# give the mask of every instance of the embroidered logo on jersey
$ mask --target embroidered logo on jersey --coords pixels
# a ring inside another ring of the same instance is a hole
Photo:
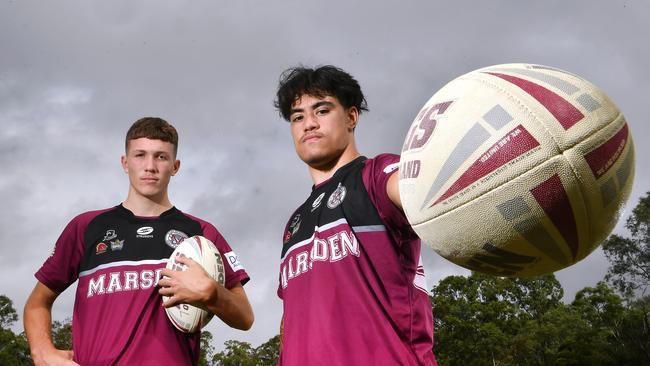
[[[141,227],[135,232],[139,235],[136,235],[137,238],[153,238],[153,235],[150,234],[154,231],[154,228],[149,226],[144,226],[146,227]]]
[[[339,183],[336,189],[332,193],[328,199],[327,203],[327,207],[331,209],[335,208],[342,203],[346,195],[346,188]]]
[[[124,243],[125,240],[124,240],[117,239],[110,242],[111,246],[111,250],[114,251],[118,250],[122,250]]]
[[[224,255],[230,266],[233,271],[235,272],[239,270],[243,270],[244,266],[239,262],[237,254],[233,251],[229,252]]]
[[[298,215],[294,216],[289,226],[289,228],[290,236],[294,235],[299,229],[300,228],[301,218],[300,214],[296,214]]]
[[[110,229],[108,230],[107,230],[105,235],[102,241],[106,242],[111,240],[117,238],[117,235],[114,229]]]
[[[107,251],[108,247],[106,243],[102,242],[100,242],[96,247],[96,254],[101,254]]]
[[[184,240],[188,238],[188,235],[183,232],[174,229],[170,229],[166,234],[165,237],[165,241],[167,245],[174,249]]]
[[[325,193],[326,192],[323,192],[313,201],[312,206],[311,212],[312,212],[318,208],[321,205],[323,197],[324,197]]]

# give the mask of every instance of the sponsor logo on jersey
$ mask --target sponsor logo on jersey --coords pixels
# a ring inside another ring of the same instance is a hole
[[[383,170],[383,171],[385,174],[389,174],[399,168],[399,162],[395,163],[393,163],[386,166]]]
[[[233,251],[232,251],[230,252],[229,252],[224,255],[232,270],[235,272],[239,270],[243,270],[244,266],[239,262],[237,254]]]
[[[154,231],[154,228],[149,226],[144,226],[146,227],[141,227],[135,232],[137,233],[136,237],[139,238],[153,238],[153,235],[150,234]]]
[[[101,240],[105,242],[117,238],[117,235],[115,230],[114,229],[111,229],[107,230],[103,239]]]
[[[329,197],[327,203],[327,207],[331,209],[335,208],[342,203],[345,198],[346,194],[346,190],[345,186],[341,185],[341,183],[339,183],[336,189],[332,193]]]
[[[174,249],[184,240],[188,238],[188,235],[183,232],[173,229],[171,229],[166,233],[165,238],[165,243],[169,246]]]
[[[117,239],[110,242],[111,246],[111,250],[114,251],[118,250],[122,250],[125,240],[124,240]]]
[[[326,192],[323,192],[313,201],[312,206],[311,212],[312,212],[318,208],[321,205],[323,197],[324,197],[325,193]]]
[[[96,247],[96,254],[101,254],[107,251],[108,247],[106,243],[102,242],[100,242]]]

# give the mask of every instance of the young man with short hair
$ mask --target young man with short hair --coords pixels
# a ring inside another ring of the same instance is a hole
[[[278,292],[284,307],[280,365],[437,365],[433,352],[433,317],[420,256],[420,241],[411,228],[401,208],[398,186],[398,155],[382,154],[370,159],[361,156],[356,147],[354,131],[362,112],[367,110],[366,102],[357,81],[346,72],[333,66],[323,66],[315,69],[300,67],[289,69],[282,74],[275,103],[282,117],[289,122],[296,153],[307,165],[314,184],[309,198],[291,215],[284,232]]]
[[[35,365],[198,365],[200,346],[200,332],[189,334],[178,331],[166,316],[164,308],[184,303],[191,304],[212,312],[231,327],[246,330],[252,326],[253,313],[242,285],[250,279],[229,245],[212,224],[180,211],[171,204],[168,195],[169,180],[179,171],[180,161],[176,159],[178,136],[173,126],[159,118],[146,117],[135,122],[128,131],[125,144],[126,153],[121,159],[123,169],[129,178],[128,196],[122,204],[111,208],[83,213],[72,220],[57,240],[54,251],[35,275],[38,281],[25,306],[24,325]],[[225,287],[219,284],[198,264],[190,259],[178,258],[189,267],[183,272],[165,269],[167,259],[182,240],[195,235],[203,235],[214,243],[222,255],[226,273]],[[54,347],[51,337],[51,308],[58,295],[78,279],[73,316],[73,350],[59,350]],[[163,304],[161,295],[170,296],[169,300]]]

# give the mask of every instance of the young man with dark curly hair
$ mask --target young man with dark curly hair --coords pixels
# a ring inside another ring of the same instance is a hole
[[[280,365],[437,365],[433,352],[433,319],[420,254],[420,241],[411,228],[401,208],[398,186],[398,154],[381,154],[373,158],[366,158],[358,152],[355,141],[355,130],[362,112],[367,110],[367,104],[358,82],[346,72],[333,66],[313,68],[293,67],[282,74],[275,103],[282,117],[288,121],[297,155],[307,166],[314,184],[309,198],[291,215],[284,231],[278,291],[284,307]]]

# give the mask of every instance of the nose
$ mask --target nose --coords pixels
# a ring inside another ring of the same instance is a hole
[[[155,157],[150,155],[145,160],[145,165],[144,167],[147,172],[156,172]]]
[[[304,131],[310,131],[318,128],[319,126],[318,120],[316,116],[313,114],[306,114],[304,118],[304,126],[303,124]]]

